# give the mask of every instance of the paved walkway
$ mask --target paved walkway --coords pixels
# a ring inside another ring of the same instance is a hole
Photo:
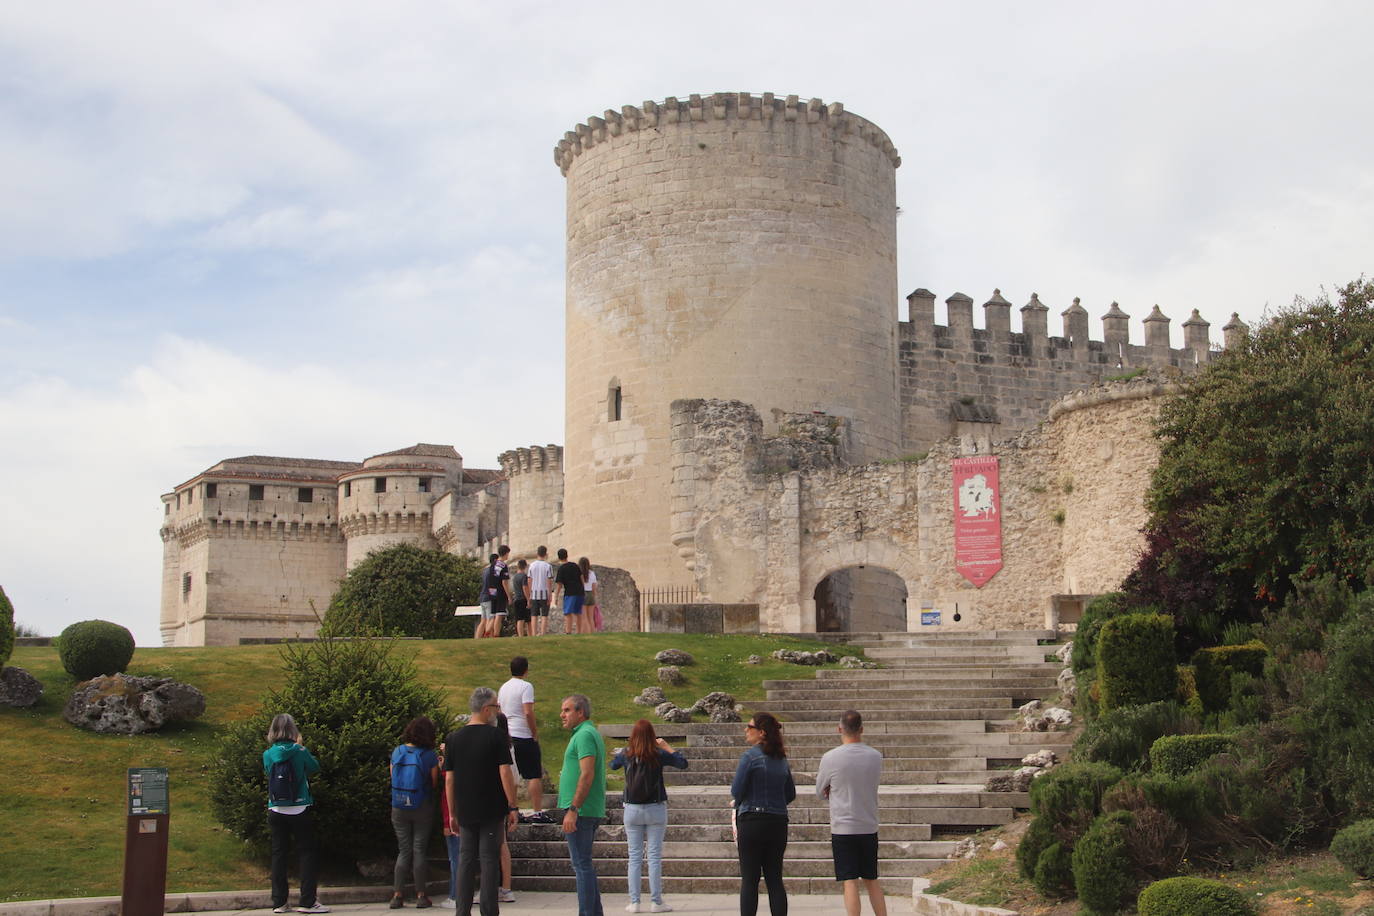
[[[739,916],[739,901],[736,895],[710,894],[665,894],[665,902],[673,907],[673,912],[698,916]],[[575,893],[517,892],[517,902],[500,905],[503,916],[519,916],[523,913],[577,913],[577,902]],[[804,914],[843,913],[842,897],[837,893],[833,896],[809,895],[788,895],[789,913]],[[326,889],[321,889],[320,898],[336,914],[371,914],[392,913],[385,900],[375,903],[334,904],[329,901]],[[606,916],[615,916],[623,912],[628,899],[622,895],[603,895],[603,904]],[[267,910],[255,909],[202,911],[200,916],[260,916]],[[890,912],[908,912],[909,904],[890,899]],[[426,912],[435,916],[455,911],[437,906],[439,898],[435,898],[436,906]],[[767,913],[767,897],[761,888],[759,912]],[[399,912],[414,914],[413,900]],[[641,904],[647,913],[648,903],[646,899]],[[474,900],[473,913],[478,911]],[[863,910],[869,912],[866,901]]]

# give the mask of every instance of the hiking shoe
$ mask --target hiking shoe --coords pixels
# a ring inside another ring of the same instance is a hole
[[[433,905],[431,900],[427,895],[421,894],[417,897],[416,907],[417,909],[424,908],[429,908]]]
[[[525,822],[535,824],[555,824],[560,822],[543,811],[538,811],[528,816]]]
[[[404,899],[401,895],[397,894],[392,896],[389,903],[389,909],[395,909],[402,908],[404,905]]]
[[[505,888],[499,888],[499,902],[504,903],[513,903],[517,900],[512,890]]]
[[[328,913],[332,910],[327,906],[317,901],[316,903],[308,907],[304,906],[298,906],[295,910],[299,913],[305,913],[309,914],[316,913]]]

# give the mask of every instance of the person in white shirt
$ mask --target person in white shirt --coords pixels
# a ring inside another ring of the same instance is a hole
[[[553,567],[547,560],[547,547],[541,544],[537,549],[537,558],[528,567],[528,577],[524,585],[529,603],[531,618],[531,635],[546,635],[553,574]]]
[[[855,710],[848,710],[842,716],[838,730],[841,737],[841,745],[828,751],[822,757],[816,775],[816,795],[830,803],[831,838],[836,880],[842,882],[846,916],[859,916],[861,903],[858,884],[862,881],[876,916],[887,916],[884,893],[877,874],[879,813],[878,794],[882,756],[879,751],[863,742],[862,714]]]
[[[513,747],[516,770],[527,783],[528,793],[533,813],[520,819],[527,823],[555,823],[554,819],[544,812],[542,806],[542,756],[537,737],[537,725],[534,713],[534,688],[527,679],[528,661],[524,656],[514,656],[510,662],[511,678],[503,684],[498,693],[498,702],[505,716]]]

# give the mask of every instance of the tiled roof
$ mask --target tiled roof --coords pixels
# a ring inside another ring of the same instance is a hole
[[[461,457],[452,445],[441,445],[420,443],[410,447],[382,453],[371,457],[404,456],[415,456],[460,459]]]

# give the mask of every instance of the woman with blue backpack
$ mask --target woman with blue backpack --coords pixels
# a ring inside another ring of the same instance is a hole
[[[308,776],[321,770],[318,761],[301,743],[301,735],[293,716],[284,713],[274,716],[266,736],[270,746],[263,754],[263,763],[268,785],[268,817],[271,839],[271,894],[274,913],[288,913],[287,859],[290,847],[294,841],[300,868],[300,899],[297,911],[303,913],[327,913],[331,910],[316,899],[318,846],[311,808],[314,802],[309,789]]]
[[[436,726],[430,718],[422,716],[412,720],[405,728],[401,744],[393,752],[390,760],[392,821],[398,844],[398,854],[395,865],[393,894],[389,908],[401,908],[404,904],[404,888],[408,875],[413,878],[416,894],[416,908],[429,908],[432,904],[427,894],[427,850],[436,811],[436,788],[438,784],[439,763],[436,751]]]

